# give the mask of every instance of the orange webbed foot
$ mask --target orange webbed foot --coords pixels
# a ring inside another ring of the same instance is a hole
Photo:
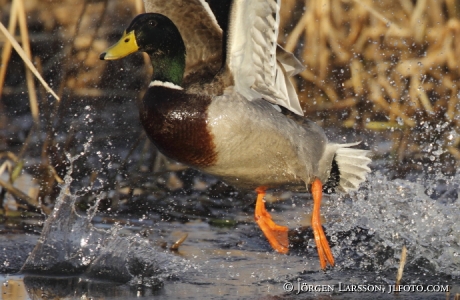
[[[257,195],[258,193],[255,210],[255,219],[257,223],[261,229],[268,240],[273,249],[281,253],[285,254],[289,251],[288,232],[288,228],[284,226],[277,225],[272,219],[269,213],[266,211],[264,201],[265,189],[264,187],[260,187],[256,189]]]
[[[314,203],[312,219],[311,223],[318,252],[321,268],[325,269],[328,263],[332,266],[334,266],[334,258],[331,251],[320,221],[320,209],[322,197],[322,184],[320,180],[316,179],[312,184],[311,191],[313,198]]]

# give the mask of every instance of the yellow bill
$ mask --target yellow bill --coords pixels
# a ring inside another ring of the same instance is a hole
[[[101,53],[100,58],[102,60],[114,60],[122,58],[132,53],[136,52],[139,48],[136,41],[134,30],[128,33],[124,32],[120,40],[115,44],[106,50],[105,52]]]

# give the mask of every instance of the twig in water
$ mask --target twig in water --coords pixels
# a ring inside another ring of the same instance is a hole
[[[395,290],[398,290],[399,285],[402,278],[404,268],[406,261],[407,253],[407,249],[405,245],[404,245],[402,249],[400,262],[398,270],[396,279]]]
[[[185,241],[188,236],[188,235],[186,232],[182,237],[173,244],[170,248],[170,250],[176,251],[178,250],[180,245]]]

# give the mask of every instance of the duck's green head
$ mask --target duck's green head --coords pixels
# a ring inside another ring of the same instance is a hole
[[[138,51],[145,52],[150,56],[154,70],[153,79],[164,81],[168,81],[180,85],[185,68],[185,58],[186,52],[184,43],[178,29],[170,19],[160,14],[152,13],[147,13],[136,16],[128,27],[124,32],[120,40],[100,55],[100,60],[113,60],[122,58],[130,54]]]

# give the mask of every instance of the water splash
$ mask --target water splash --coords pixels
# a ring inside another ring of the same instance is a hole
[[[91,143],[91,138],[84,145],[84,151],[74,156],[67,154],[70,165],[63,183],[53,211],[46,221],[38,242],[24,264],[21,271],[26,274],[82,276],[119,282],[137,284],[141,283],[148,286],[153,286],[161,284],[163,279],[172,277],[178,272],[185,272],[190,262],[154,247],[148,240],[131,233],[121,233],[121,227],[116,225],[107,230],[95,228],[90,222],[95,215],[101,197],[97,197],[96,203],[88,211],[86,216],[78,213],[74,207],[79,197],[71,193],[72,169],[74,162],[87,152]]]
[[[56,201],[55,207],[53,211],[46,221],[40,237],[37,244],[32,252],[27,259],[22,269],[23,272],[34,273],[40,272],[51,274],[72,274],[82,272],[95,257],[100,246],[93,247],[93,245],[100,245],[101,241],[106,238],[107,233],[102,230],[95,229],[91,224],[89,219],[78,214],[75,209],[75,204],[78,198],[70,193],[70,186],[72,182],[72,178],[73,164],[83,153],[73,156],[67,154],[70,165],[63,183],[60,187],[61,191]],[[88,149],[91,139],[84,146],[86,152]]]
[[[346,267],[370,268],[380,270],[396,269],[399,262],[399,257],[403,244],[408,248],[408,267],[412,266],[428,272],[439,272],[450,275],[460,276],[460,203],[457,192],[460,181],[460,176],[450,177],[438,176],[434,179],[419,179],[415,182],[404,180],[390,180],[380,172],[370,176],[367,185],[357,192],[350,194],[351,198],[339,197],[332,201],[327,213],[327,219],[334,219],[328,227],[328,234],[332,234],[332,239],[339,241],[333,250],[339,259],[339,265]],[[347,236],[339,236],[344,232],[348,232]]]

